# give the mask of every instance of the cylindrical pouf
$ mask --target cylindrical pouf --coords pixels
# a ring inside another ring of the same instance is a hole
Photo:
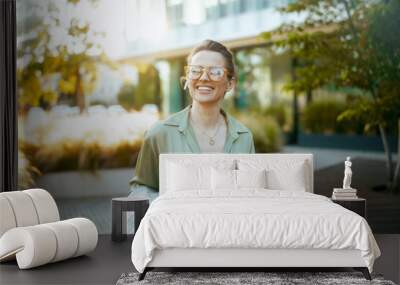
[[[98,237],[98,232],[95,224],[91,221],[85,218],[72,218],[74,219],[65,220],[64,222],[71,224],[77,231],[79,239],[79,243],[78,248],[74,256],[74,257],[85,254],[95,249],[97,245]]]
[[[42,225],[50,229],[51,229],[56,237],[57,243],[57,251],[54,257],[50,262],[55,262],[69,258],[73,256],[77,250],[78,246],[79,239],[77,231],[68,223],[64,221],[50,223]]]
[[[11,228],[29,226],[46,223],[59,221],[59,213],[55,202],[51,195],[46,190],[40,189],[29,189],[22,191],[13,191],[0,193],[0,237]]]
[[[26,269],[42,265],[51,262],[56,253],[57,245],[56,237],[51,229],[44,227],[41,225],[35,225],[37,226],[21,227],[15,228],[8,231],[0,238],[0,259],[4,258],[8,260],[7,256],[16,254],[17,263],[20,269]]]
[[[0,260],[6,260],[11,256],[16,254],[16,258],[20,269],[26,269],[42,265],[50,262],[54,262],[85,254],[91,251],[96,247],[98,239],[98,233],[95,225],[90,220],[83,218],[75,218],[73,219],[45,224],[38,225],[27,227],[20,227],[9,230],[0,238]]]
[[[37,188],[38,189],[30,189],[21,191],[26,194],[29,195],[32,200],[36,210],[40,224],[55,222],[60,220],[58,209],[54,199],[50,194],[50,193],[45,190]]]
[[[33,202],[29,195],[28,195],[22,191],[12,191],[10,192],[4,192],[0,194],[3,197],[7,199],[13,211],[13,213],[17,228],[18,227],[22,227],[35,225],[39,222],[37,213]]]
[[[12,207],[11,206],[10,202],[3,196],[2,196],[0,192],[0,237],[6,232],[11,229],[16,227],[16,222]]]

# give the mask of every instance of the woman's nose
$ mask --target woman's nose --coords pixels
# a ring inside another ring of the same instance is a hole
[[[203,69],[203,71],[199,79],[200,80],[210,80],[208,75],[208,71],[205,69]]]

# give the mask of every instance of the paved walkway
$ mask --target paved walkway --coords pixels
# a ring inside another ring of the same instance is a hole
[[[385,156],[383,152],[372,152],[349,150],[336,149],[316,148],[293,146],[285,146],[282,152],[287,153],[312,153],[314,156],[314,170],[322,169],[336,164],[345,161],[347,156],[349,156],[352,158],[367,158],[371,159],[384,160]]]
[[[92,220],[96,225],[100,234],[107,234],[111,233],[111,197],[97,197],[95,198],[65,199],[58,199],[57,204],[59,208],[62,219],[66,219],[76,217],[86,217]],[[314,156],[314,169],[319,170],[343,162],[347,156],[354,158],[366,158],[384,160],[384,154],[382,153],[367,152],[350,150],[337,150],[318,148],[309,148],[294,146],[285,146],[282,152],[285,153],[312,153]],[[127,232],[133,232],[132,227]],[[356,172],[357,168],[352,170]]]

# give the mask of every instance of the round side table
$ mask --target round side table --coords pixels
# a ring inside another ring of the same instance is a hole
[[[121,197],[117,198],[112,198],[112,241],[121,241],[126,240],[127,236],[127,217],[126,212],[134,212],[135,228],[135,234],[139,226],[140,222],[144,216],[149,206],[149,200],[145,198],[125,197]]]

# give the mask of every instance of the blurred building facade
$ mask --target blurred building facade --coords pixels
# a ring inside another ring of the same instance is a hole
[[[227,96],[227,104],[237,109],[243,109],[254,106],[266,106],[278,100],[290,100],[290,95],[282,96],[282,86],[291,74],[291,60],[285,52],[271,54],[266,47],[268,43],[259,35],[263,32],[272,30],[287,21],[297,20],[293,16],[289,17],[280,13],[276,9],[295,0],[166,0],[126,0],[127,16],[130,22],[126,26],[127,49],[121,62],[136,64],[142,62],[153,63],[158,70],[161,81],[162,98],[161,109],[164,114],[176,112],[188,103],[188,95],[184,93],[180,81],[186,61],[186,57],[192,47],[205,39],[211,39],[219,41],[226,45],[233,51],[238,69],[238,74],[236,90]]]

